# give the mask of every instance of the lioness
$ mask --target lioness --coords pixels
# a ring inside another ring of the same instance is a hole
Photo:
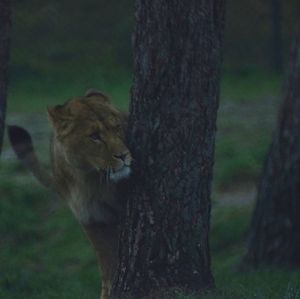
[[[95,248],[102,275],[102,286],[101,299],[107,299],[110,292],[113,277],[118,261],[117,255],[118,245],[118,229],[122,216],[124,205],[120,196],[121,181],[129,177],[132,158],[128,149],[124,142],[124,138],[126,123],[126,116],[111,105],[109,99],[101,92],[94,90],[90,90],[84,96],[71,99],[63,105],[59,105],[48,109],[48,115],[54,130],[51,146],[51,159],[52,173],[48,173],[40,164],[35,154],[32,144],[30,135],[24,129],[14,126],[9,126],[9,135],[11,143],[18,157],[43,185],[53,190],[66,200],[73,213],[83,228]]]

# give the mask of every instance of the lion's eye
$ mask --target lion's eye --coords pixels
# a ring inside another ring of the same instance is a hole
[[[89,135],[89,136],[91,140],[96,141],[102,141],[102,140],[101,136],[99,132],[95,132]]]

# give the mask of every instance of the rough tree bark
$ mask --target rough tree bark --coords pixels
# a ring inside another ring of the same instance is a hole
[[[246,255],[246,262],[254,265],[258,265],[262,263],[279,264],[295,266],[300,266],[300,165],[300,56],[300,23],[299,21],[297,36],[291,52],[291,57],[289,65],[289,72],[286,85],[284,89],[285,93],[279,115],[277,127],[274,134],[272,144],[265,162],[264,168],[258,190],[257,202],[252,221],[248,251]]]
[[[8,70],[9,52],[9,48],[11,20],[11,11],[10,0],[0,0],[0,155],[2,148],[3,138],[5,127],[6,103],[7,92],[8,78]]]
[[[136,0],[136,16],[137,22],[134,36],[135,66],[135,77],[130,108],[129,131],[129,144],[136,162],[129,197],[125,226],[121,238],[120,265],[110,298],[139,298],[163,289],[181,288],[187,291],[202,291],[213,287],[213,279],[210,269],[210,256],[208,238],[210,215],[210,195],[219,90],[221,55],[225,5],[224,0],[186,0],[182,1],[160,0]]]

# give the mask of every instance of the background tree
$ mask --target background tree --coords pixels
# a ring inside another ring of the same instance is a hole
[[[121,239],[121,260],[116,280],[114,285],[112,298],[124,298],[129,294],[135,298],[140,298],[156,290],[179,288],[189,291],[201,291],[213,287],[213,279],[210,269],[210,256],[208,240],[210,213],[210,196],[216,124],[216,115],[218,106],[222,41],[223,37],[225,4],[223,0],[206,1],[202,0],[190,0],[180,1],[158,0],[152,1],[136,0],[136,14],[137,22],[134,36],[135,76],[130,110],[129,131],[129,142],[136,161],[136,167],[130,192],[126,223]]]
[[[275,71],[280,72],[282,71],[283,63],[283,48],[282,27],[282,5],[281,0],[271,0],[271,15],[272,31],[271,35],[272,39],[271,46],[271,53],[273,53],[273,67]]]
[[[1,154],[3,138],[5,125],[6,103],[7,90],[8,80],[8,72],[9,50],[9,41],[10,29],[11,21],[10,23],[11,13],[10,0],[0,0],[0,154]]]
[[[265,162],[264,168],[258,190],[257,202],[252,221],[248,251],[245,259],[252,264],[270,263],[300,266],[300,197],[300,83],[300,23],[298,23],[297,34],[292,50],[289,66],[289,74],[287,78],[287,83],[284,89],[285,93],[284,98],[279,114],[278,122],[276,130],[274,134],[272,144]]]

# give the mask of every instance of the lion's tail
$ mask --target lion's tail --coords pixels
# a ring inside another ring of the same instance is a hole
[[[37,157],[32,143],[32,139],[30,135],[26,130],[21,127],[17,126],[8,126],[8,134],[10,142],[17,156],[28,170],[32,172],[32,173],[42,185],[54,191],[55,190],[53,176],[42,166]]]

